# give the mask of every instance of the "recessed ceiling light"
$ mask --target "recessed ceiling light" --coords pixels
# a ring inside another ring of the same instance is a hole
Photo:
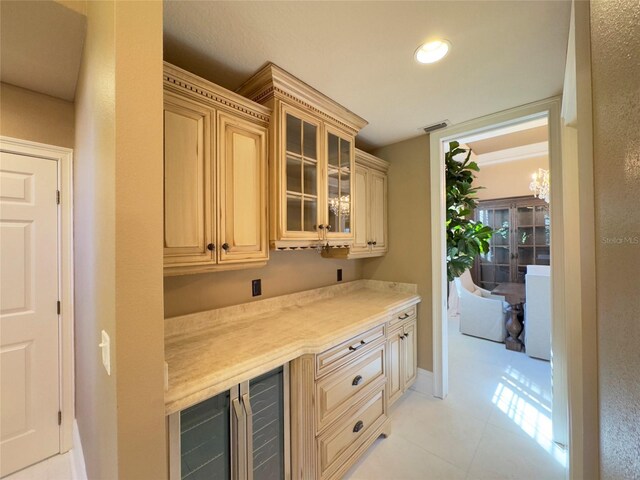
[[[424,64],[434,63],[440,60],[446,56],[450,48],[450,42],[443,40],[433,40],[422,45],[415,51],[415,58],[417,62]]]

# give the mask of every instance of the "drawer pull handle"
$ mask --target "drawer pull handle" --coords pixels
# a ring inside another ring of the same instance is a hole
[[[405,339],[407,337],[409,337],[409,333],[405,333],[404,335]]]
[[[404,340],[405,337],[404,334],[399,334],[399,338],[400,340]]]
[[[408,313],[404,313],[403,315],[398,317],[399,320],[403,320],[409,318],[410,315]]]
[[[352,432],[357,433],[364,427],[364,425],[362,421],[358,421],[355,425]]]
[[[349,350],[351,351],[355,351],[357,350],[366,344],[367,343],[363,340],[361,340],[359,345],[355,346],[349,346]]]
[[[360,375],[358,375],[353,379],[352,384],[354,386],[358,386],[363,379],[364,378]]]

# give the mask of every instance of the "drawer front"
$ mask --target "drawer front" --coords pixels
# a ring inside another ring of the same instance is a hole
[[[418,306],[414,305],[403,310],[391,317],[389,321],[389,327],[399,324],[412,317],[416,317],[417,307]]]
[[[375,388],[374,384],[385,378],[385,343],[378,343],[377,347],[371,352],[357,359],[353,365],[349,364],[342,368],[329,374],[316,383],[316,396],[317,400],[316,407],[318,422],[318,433],[335,419],[355,404],[360,397],[360,393]]]
[[[319,436],[317,441],[318,445],[319,466],[321,478],[326,478],[337,468],[356,450],[362,445],[375,430],[383,424],[386,419],[385,398],[384,386],[376,391],[353,409],[346,417],[325,433]]]
[[[316,356],[316,378],[324,375],[349,362],[363,354],[368,352],[376,346],[372,344],[380,339],[385,337],[385,323],[354,337],[347,341]]]

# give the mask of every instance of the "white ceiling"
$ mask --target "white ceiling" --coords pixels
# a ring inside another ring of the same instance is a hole
[[[0,81],[70,101],[74,99],[86,28],[86,17],[78,12],[52,1],[12,1],[2,0],[0,4]]]
[[[363,149],[384,145],[422,134],[422,127],[448,118],[453,124],[556,95],[561,94],[569,25],[570,1],[433,1],[413,2],[391,1],[268,1],[258,2],[214,1],[193,2],[165,0],[164,9],[165,59],[230,89],[235,89],[267,61],[272,61],[371,122],[361,132],[358,142]],[[443,61],[430,65],[417,65],[412,54],[420,44],[432,37],[444,37],[452,43],[452,51]]]

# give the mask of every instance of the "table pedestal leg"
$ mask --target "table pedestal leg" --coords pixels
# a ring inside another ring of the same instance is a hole
[[[510,305],[507,310],[508,320],[507,318],[506,327],[508,335],[505,341],[505,345],[507,349],[520,352],[524,350],[524,344],[518,339],[523,329],[523,325],[518,318],[518,314],[520,310],[520,305]]]

